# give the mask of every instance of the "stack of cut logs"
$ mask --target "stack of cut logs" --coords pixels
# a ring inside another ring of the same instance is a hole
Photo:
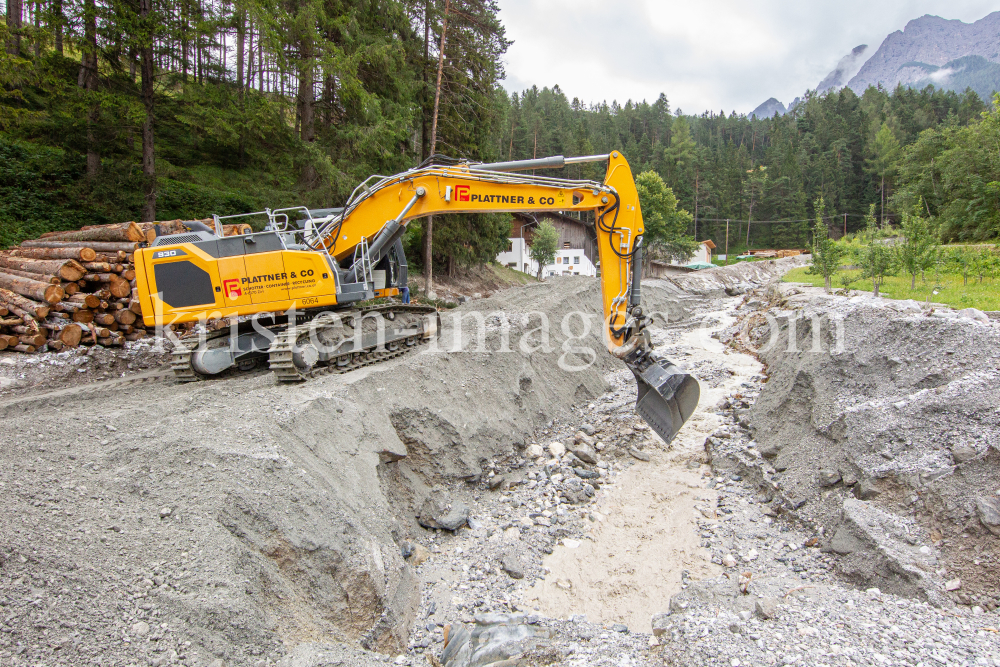
[[[0,251],[0,349],[29,353],[46,350],[57,351],[82,344],[87,345],[120,346],[126,341],[139,340],[147,335],[135,291],[135,275],[133,253],[140,243],[151,242],[158,235],[181,233],[185,231],[181,220],[158,223],[128,223],[85,227],[77,231],[45,233],[39,239],[22,242],[20,246]],[[226,225],[226,235],[249,233],[248,225]],[[211,226],[212,220],[201,221]]]

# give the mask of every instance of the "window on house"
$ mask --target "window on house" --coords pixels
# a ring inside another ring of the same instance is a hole
[[[578,265],[582,262],[580,262],[580,257],[578,256],[576,256],[573,263],[577,265]]]
[[[556,264],[561,264],[562,262],[562,258],[560,257],[556,257]]]

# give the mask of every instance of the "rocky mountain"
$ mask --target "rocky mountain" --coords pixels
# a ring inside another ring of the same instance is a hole
[[[772,97],[757,107],[750,115],[760,119],[773,117],[772,116],[776,113],[783,116],[787,111],[784,105],[774,97]]]
[[[821,93],[832,88],[842,88],[856,75],[865,63],[867,57],[870,53],[867,45],[862,44],[856,47],[839,61],[836,67],[817,85],[817,92]]]
[[[948,90],[964,91],[967,87],[973,89],[985,101],[991,100],[994,92],[1000,90],[1000,10],[972,23],[926,15],[908,22],[904,29],[889,34],[873,54],[867,45],[859,45],[839,61],[836,66],[816,87],[818,93],[847,86],[860,95],[870,86],[880,85],[890,91],[900,84],[915,88],[922,88],[929,85]],[[797,97],[787,108],[773,96],[749,114],[761,118],[789,112],[800,103]]]
[[[881,83],[883,87],[893,89],[897,84],[912,85],[921,82],[939,71],[928,72],[926,65],[943,69],[950,63],[966,56],[979,56],[989,62],[1000,63],[1000,10],[970,24],[929,15],[910,21],[903,30],[894,32],[887,36],[878,49],[846,84],[859,95],[868,87]]]

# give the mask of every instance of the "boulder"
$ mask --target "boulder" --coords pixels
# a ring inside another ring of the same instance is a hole
[[[596,464],[598,460],[596,451],[592,445],[584,442],[578,442],[571,447],[571,453],[586,464]]]
[[[563,457],[567,451],[565,446],[562,442],[554,441],[548,445],[548,449],[550,453],[553,457],[558,459]]]
[[[468,506],[460,502],[451,503],[446,499],[438,497],[430,497],[423,503],[417,517],[418,523],[426,528],[439,529],[454,531],[467,524],[470,512]]]
[[[994,535],[1000,535],[1000,498],[980,496],[976,499],[977,513],[982,524]]]

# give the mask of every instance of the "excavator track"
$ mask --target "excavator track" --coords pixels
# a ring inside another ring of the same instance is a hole
[[[351,350],[335,356],[324,364],[317,364],[307,369],[295,365],[294,352],[297,341],[302,337],[309,334],[309,330],[298,327],[289,327],[280,333],[270,346],[269,355],[269,365],[280,383],[297,383],[322,375],[344,373],[397,357],[427,342],[429,338],[422,332],[386,340],[381,350],[374,344]],[[371,313],[425,315],[436,313],[436,309],[430,306],[382,305],[357,310],[337,313],[342,319],[359,318]],[[321,313],[311,324],[320,323]],[[441,330],[438,322],[434,335]]]
[[[180,339],[173,349],[170,360],[170,368],[175,378],[180,382],[193,382],[205,379],[205,377],[194,370],[191,364],[192,354],[199,346],[203,340],[207,344],[207,342],[230,334],[229,327],[208,333],[203,339],[198,335],[190,335]]]

